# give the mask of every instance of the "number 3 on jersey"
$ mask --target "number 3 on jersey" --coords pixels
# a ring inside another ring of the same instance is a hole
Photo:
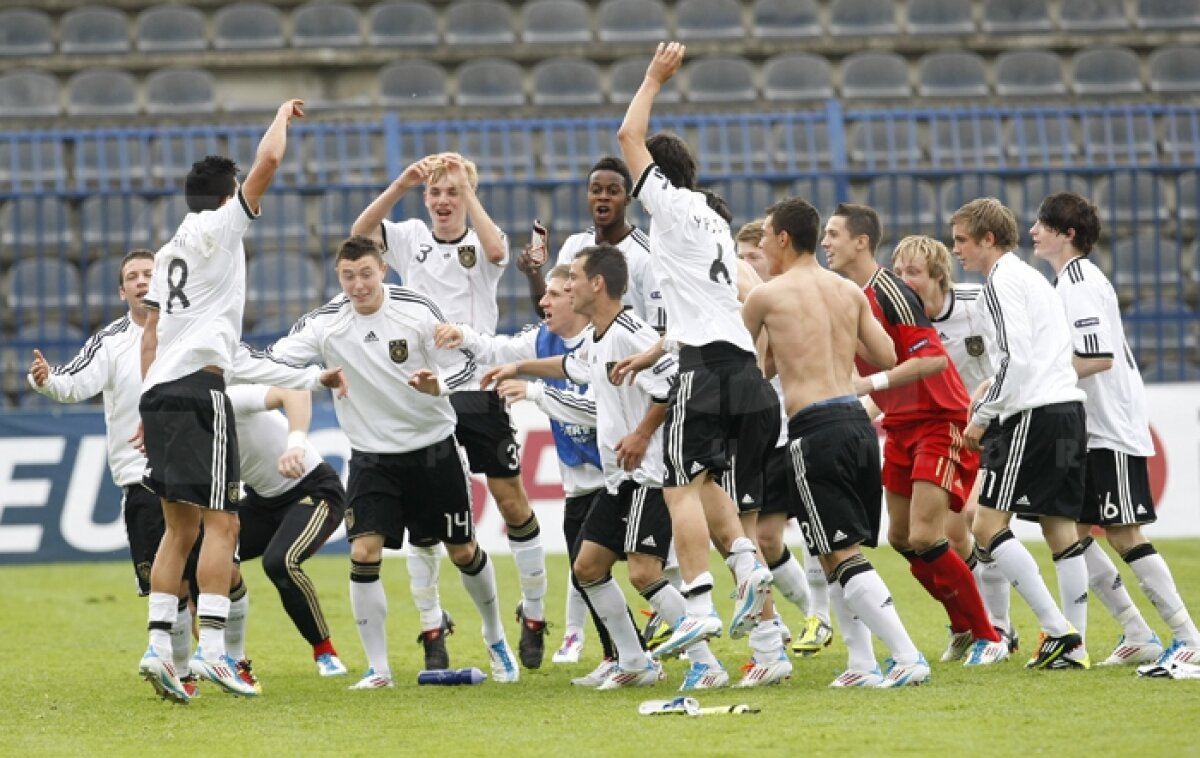
[[[713,262],[710,266],[709,276],[711,281],[720,285],[720,278],[723,277],[726,285],[734,286],[733,282],[727,267],[723,261],[724,253],[723,246],[717,242],[716,247],[716,256]]]
[[[190,303],[184,291],[188,276],[188,264],[183,258],[175,258],[169,263],[167,276],[168,290],[166,308],[168,315],[174,311],[175,302],[178,301],[180,310],[190,307]]]

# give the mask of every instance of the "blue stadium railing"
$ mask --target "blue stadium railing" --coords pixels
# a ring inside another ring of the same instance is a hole
[[[948,238],[947,218],[959,204],[984,193],[1008,202],[1026,228],[1045,194],[1067,188],[1087,194],[1099,206],[1106,230],[1095,259],[1111,274],[1126,309],[1127,332],[1149,380],[1200,380],[1197,237],[1200,226],[1200,106],[1138,105],[1104,107],[846,110],[835,100],[814,111],[667,116],[653,125],[680,133],[695,147],[703,179],[728,199],[738,224],[750,219],[781,194],[803,194],[827,214],[840,199],[865,202],[879,209],[886,227],[881,262],[897,239],[913,232]],[[191,161],[210,153],[228,154],[248,165],[262,128],[255,124],[0,133],[0,303],[5,401],[21,390],[20,368],[34,345],[64,361],[85,336],[123,311],[116,294],[116,261],[129,247],[155,247],[166,241],[185,212],[179,187]],[[288,155],[247,243],[250,262],[246,335],[261,345],[285,331],[294,319],[336,292],[328,256],[366,203],[410,162],[433,151],[458,150],[479,164],[483,204],[519,248],[534,217],[550,222],[555,242],[589,224],[583,189],[586,170],[598,156],[616,151],[617,118],[570,118],[413,123],[392,115],[356,123],[302,123],[292,128]],[[501,281],[501,330],[511,331],[534,318],[523,278],[513,267]],[[419,193],[413,193],[396,208],[396,217],[424,215]]]

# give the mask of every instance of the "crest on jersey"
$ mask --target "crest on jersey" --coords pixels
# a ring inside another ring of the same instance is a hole
[[[149,585],[150,579],[152,564],[144,561],[136,564],[135,571],[140,581],[144,584]]]
[[[476,265],[477,259],[476,247],[473,245],[462,245],[458,247],[458,259],[461,265],[465,268],[472,268]]]
[[[389,340],[389,355],[391,360],[395,363],[403,363],[407,360],[409,353],[406,339]]]
[[[241,481],[229,483],[227,486],[227,499],[229,503],[238,503],[241,498]]]
[[[983,355],[985,350],[984,341],[982,336],[968,336],[965,340],[965,346],[969,355],[973,357],[978,357]]]
[[[355,517],[354,512],[352,508],[347,508],[344,515],[344,519],[347,529],[353,529]]]
[[[610,361],[605,364],[605,372],[609,382],[615,386],[620,386],[622,382],[613,380],[613,371],[617,364],[617,361]]]

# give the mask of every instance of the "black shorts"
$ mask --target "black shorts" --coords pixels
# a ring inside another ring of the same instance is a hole
[[[1086,457],[1086,481],[1084,502],[1079,519],[1079,523],[1104,526],[1146,524],[1156,522],[1156,510],[1149,482],[1147,458],[1095,447],[1089,450]]]
[[[632,553],[655,557],[665,563],[669,553],[672,536],[671,519],[660,488],[644,487],[632,481],[624,481],[616,495],[603,491],[596,499],[584,523],[579,541],[590,541],[608,549],[623,558]]]
[[[579,538],[584,524],[595,502],[604,494],[605,490],[603,488],[580,495],[566,497],[564,502],[563,523],[564,536],[569,556],[572,562],[578,553]]]
[[[789,456],[793,473],[792,484],[801,528],[810,555],[824,555],[857,545],[877,546],[882,507],[881,461],[878,437],[862,405],[855,399],[849,402],[810,406],[796,413],[789,421]]]
[[[248,488],[239,508],[240,529],[237,555],[243,560],[249,560],[262,556],[289,515],[289,511],[294,505],[311,512],[311,518],[292,520],[303,525],[291,541],[305,544],[305,552],[312,553],[319,549],[345,515],[345,492],[337,473],[328,463],[322,462],[298,482],[296,486],[274,497],[265,498]]]
[[[759,511],[761,515],[776,514],[783,514],[789,517],[797,516],[796,503],[794,499],[795,486],[792,475],[792,469],[789,458],[789,445],[774,447],[769,453],[764,476],[764,493],[762,505]]]
[[[1066,402],[1030,409],[1013,415],[984,439],[979,473],[982,483],[979,501],[981,505],[1001,511],[1029,517],[1060,517],[1078,521],[1082,512],[1085,487],[1086,443],[1086,425],[1084,408],[1082,402]]]
[[[141,484],[123,486],[122,508],[131,558],[135,569],[135,576],[139,596],[147,596],[150,592],[150,574],[154,559],[165,529],[161,499]]]
[[[455,435],[459,443],[466,450],[471,472],[481,473],[490,478],[510,478],[520,475],[520,448],[516,441],[516,433],[504,402],[495,391],[474,390],[452,393],[449,398],[458,418]]]
[[[152,387],[141,396],[139,408],[143,424],[147,466],[142,483],[162,499],[187,503],[214,510],[236,511],[240,494],[240,466],[235,424],[231,404],[224,391],[225,383],[220,375],[201,370],[179,379]]]
[[[350,541],[364,535],[383,535],[385,548],[400,549],[407,530],[409,543],[418,546],[431,546],[437,543],[465,544],[475,539],[468,476],[453,435],[425,448],[405,453],[380,454],[351,451],[345,518]]]
[[[766,461],[779,436],[780,414],[778,395],[762,375],[753,355],[723,341],[699,347],[684,347],[679,354],[679,372],[673,383],[664,428],[665,487],[685,485],[703,471],[709,471],[741,510],[756,511],[762,506]]]

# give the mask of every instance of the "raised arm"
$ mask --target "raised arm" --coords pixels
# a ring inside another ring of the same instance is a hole
[[[256,215],[259,211],[261,199],[269,187],[275,174],[282,162],[287,146],[287,129],[293,117],[303,118],[303,100],[294,99],[287,101],[280,106],[274,119],[259,143],[254,162],[241,188],[242,194],[248,206]]]
[[[100,335],[95,335],[87,341],[74,359],[68,364],[51,368],[40,352],[36,348],[27,381],[39,393],[60,402],[77,403],[93,397],[108,388],[111,373],[109,353],[100,342]]]
[[[633,177],[640,177],[653,160],[645,144],[649,128],[649,120],[654,101],[663,86],[679,69],[684,58],[685,46],[679,43],[659,43],[659,44],[641,85],[629,105],[623,122],[618,132],[618,141],[625,161]]]
[[[432,157],[428,156],[411,164],[373,201],[360,214],[351,226],[350,234],[370,237],[382,245],[383,239],[381,225],[388,217],[396,203],[411,189],[425,182],[433,170]]]
[[[265,403],[268,409],[282,409],[287,417],[288,429],[287,448],[278,461],[278,469],[281,475],[296,479],[303,477],[307,438],[312,416],[312,393],[273,387],[267,392]]]
[[[467,175],[462,156],[454,153],[447,153],[441,156],[447,170],[447,176],[457,187],[462,198],[470,224],[478,236],[486,257],[493,265],[503,265],[508,253],[506,239],[483,206]]]

